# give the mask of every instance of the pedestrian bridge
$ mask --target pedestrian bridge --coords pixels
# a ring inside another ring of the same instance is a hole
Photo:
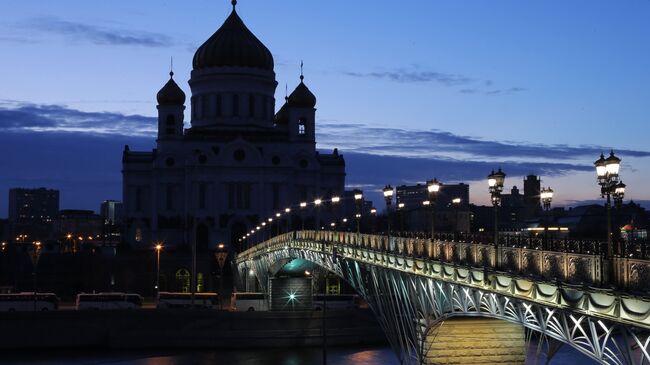
[[[538,333],[540,342],[548,343],[547,351],[552,354],[552,343],[564,343],[603,364],[650,364],[650,298],[642,296],[649,284],[650,261],[627,258],[614,258],[615,279],[619,289],[592,287],[600,281],[602,260],[596,254],[550,251],[527,247],[514,247],[448,240],[393,237],[345,232],[315,231],[299,231],[282,234],[240,253],[235,260],[241,278],[254,275],[262,289],[267,290],[268,279],[292,259],[307,260],[334,273],[348,282],[369,304],[379,321],[402,364],[424,364],[432,362],[428,355],[432,342],[430,337],[446,319],[453,317],[487,317],[516,323],[526,328],[528,333]]]

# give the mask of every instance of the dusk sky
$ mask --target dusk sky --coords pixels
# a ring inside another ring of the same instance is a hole
[[[356,1],[240,0],[236,8],[241,18],[274,55],[277,81],[276,108],[281,107],[287,83],[290,92],[299,81],[300,63],[304,59],[305,82],[317,97],[317,143],[323,151],[338,147],[347,160],[347,184],[377,193],[384,184],[414,184],[435,177],[446,183],[471,183],[471,200],[480,205],[488,202],[486,175],[500,166],[507,172],[506,191],[515,185],[523,189],[522,176],[531,173],[542,175],[542,184],[556,190],[554,205],[572,205],[600,199],[592,162],[612,147],[623,160],[621,175],[628,188],[625,200],[650,201],[650,148],[647,143],[650,130],[650,1],[385,1]],[[229,0],[161,1],[45,1],[25,0],[5,3],[0,28],[0,218],[7,215],[6,191],[11,187],[47,187],[61,189],[61,208],[98,209],[102,199],[121,199],[121,152],[126,143],[134,149],[152,149],[155,143],[156,93],[168,79],[171,56],[176,80],[189,97],[189,80],[193,51],[219,27],[232,9]],[[185,120],[189,127],[189,105]]]

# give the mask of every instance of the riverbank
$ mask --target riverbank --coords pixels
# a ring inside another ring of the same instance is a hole
[[[234,312],[207,310],[124,310],[120,311],[66,311],[14,313],[0,313],[0,349],[48,349],[81,348],[140,349],[153,348],[194,349],[226,349],[272,347],[307,347],[320,345],[322,340],[322,312]],[[327,341],[329,345],[386,345],[386,340],[370,309],[327,311]]]

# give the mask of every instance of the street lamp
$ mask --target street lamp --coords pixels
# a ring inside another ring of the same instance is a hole
[[[331,197],[331,205],[333,212],[334,222],[333,220],[334,225],[331,225],[333,231],[338,221],[338,205],[340,201],[340,197],[337,195],[335,195]]]
[[[304,231],[304,222],[305,218],[304,217],[304,211],[307,205],[307,203],[306,202],[302,202],[298,205],[300,206],[301,220],[301,230]]]
[[[460,228],[459,219],[459,210],[462,199],[459,197],[455,197],[457,198],[453,198],[451,202],[454,208],[455,212],[455,220],[456,232],[458,232],[460,231],[459,226]]]
[[[157,293],[161,292],[160,291],[160,253],[163,247],[162,243],[157,243],[155,246],[156,253],[157,257],[156,264],[156,283],[155,288]]]
[[[404,232],[404,215],[405,203],[401,202],[399,203],[398,203],[397,207],[400,213],[400,232]]]
[[[370,212],[372,219],[372,224],[371,231],[372,229],[372,234],[374,234],[376,230],[376,216],[377,212],[376,208],[372,207],[371,206]]]
[[[290,211],[291,213],[291,208],[287,207],[284,211],[287,216],[286,221],[286,232],[288,233],[290,229],[291,223],[290,225],[291,218]]]
[[[605,158],[601,152],[600,158],[594,162],[597,174],[597,179],[598,183],[601,187],[601,197],[606,198],[607,224],[607,247],[606,258],[607,274],[601,279],[604,283],[606,277],[613,280],[613,252],[611,212],[611,200],[612,196],[617,204],[623,200],[626,185],[619,181],[619,174],[621,159],[615,156],[612,149],[609,157]]]
[[[500,204],[501,200],[501,193],[503,190],[506,174],[499,168],[497,172],[492,171],[488,176],[488,182],[489,192],[491,196],[491,200],[494,207],[494,243],[496,258],[496,263],[497,269],[500,265],[500,262],[498,246],[498,208]]]
[[[42,246],[40,241],[35,241],[37,242],[33,242],[33,248],[31,259],[32,257],[33,269],[33,280],[34,302],[34,306],[33,310],[36,311],[37,309],[37,294],[36,296],[37,290],[37,267],[38,263],[42,250]]]
[[[219,243],[216,250],[215,255],[216,260],[219,267],[219,298],[218,296],[220,308],[222,308],[223,286],[223,270],[228,255],[228,251],[223,243]]]
[[[322,201],[320,198],[318,198],[314,200],[314,204],[316,211],[315,223],[315,227],[317,231],[320,230],[320,208]]]
[[[383,194],[386,204],[387,229],[387,234],[390,238],[391,228],[391,213],[392,199],[394,192],[393,187],[390,185],[386,185],[383,190]]]
[[[435,218],[435,205],[437,194],[440,190],[441,184],[435,177],[434,179],[427,182],[427,188],[429,200],[429,205],[431,217],[431,239],[434,240]]]
[[[360,228],[361,208],[361,201],[363,198],[363,194],[361,190],[355,189],[354,191],[353,189],[353,194],[355,202],[356,208],[356,216],[355,214],[357,227],[357,233],[360,233]]]

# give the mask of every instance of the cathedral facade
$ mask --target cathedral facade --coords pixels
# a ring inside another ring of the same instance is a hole
[[[190,89],[191,126],[184,129],[186,96],[172,76],[157,94],[158,124],[157,147],[151,151],[132,151],[126,145],[123,154],[124,240],[135,249],[151,249],[157,241],[170,247],[196,244],[197,250],[208,250],[223,242],[233,251],[241,250],[239,239],[267,219],[282,212],[282,231],[289,222],[295,227],[300,218],[297,206],[299,202],[343,194],[345,177],[345,161],[336,149],[330,155],[316,151],[315,130],[316,98],[305,84],[302,74],[298,85],[276,113],[275,108],[276,81],[272,54],[245,25],[237,13],[233,1],[233,10],[223,24],[195,53],[189,85]],[[293,207],[291,214],[284,213],[287,207]]]

